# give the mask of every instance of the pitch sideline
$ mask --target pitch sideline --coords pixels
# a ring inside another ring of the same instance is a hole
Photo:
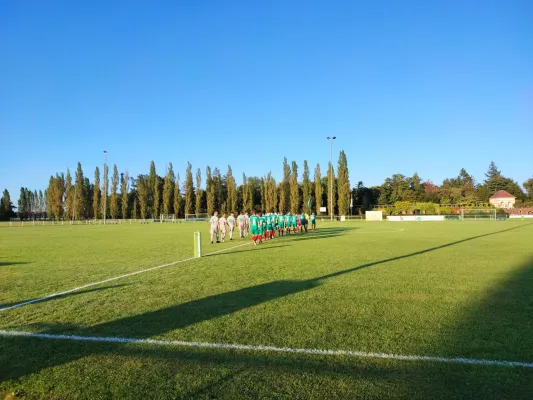
[[[356,358],[363,358],[386,359],[402,361],[421,361],[443,363],[477,365],[509,367],[514,367],[533,368],[533,362],[506,361],[466,358],[458,358],[431,356],[411,355],[406,355],[345,350],[331,350],[300,348],[279,347],[271,346],[236,344],[214,343],[206,342],[172,341],[149,339],[126,338],[116,337],[102,337],[36,333],[4,330],[0,330],[0,336],[15,337],[26,337],[43,339],[62,340],[80,341],[85,342],[100,342],[134,344],[144,344],[162,346],[184,347],[218,349],[264,352],[301,354],[325,356],[344,356]]]
[[[158,266],[145,269],[121,275],[96,282],[94,282],[71,289],[52,294],[42,297],[19,303],[8,307],[0,308],[0,312],[21,307],[27,305],[40,302],[46,300],[57,297],[77,291],[90,287],[114,281],[120,279],[167,267],[190,261],[197,259],[196,257],[191,257],[186,259],[176,261]],[[205,254],[205,256],[209,256],[233,249],[252,244],[250,241],[239,245]]]

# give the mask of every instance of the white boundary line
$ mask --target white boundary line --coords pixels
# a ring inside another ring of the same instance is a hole
[[[169,263],[154,267],[133,272],[110,278],[100,281],[91,283],[61,292],[55,293],[39,298],[34,299],[13,305],[8,307],[0,308],[0,312],[21,307],[27,305],[43,301],[52,298],[60,296],[94,286],[106,283],[120,279],[167,267],[197,259],[194,257],[189,258]],[[208,256],[251,244],[251,242],[246,243],[205,254],[204,256]]]
[[[533,368],[533,362],[504,361],[466,358],[454,358],[431,356],[405,355],[357,351],[343,350],[329,350],[255,345],[232,344],[201,342],[177,341],[112,337],[101,337],[69,335],[37,333],[4,330],[0,330],[0,336],[19,337],[27,337],[44,339],[67,340],[89,342],[107,342],[131,344],[143,344],[163,346],[174,346],[200,348],[221,349],[252,351],[287,353],[332,356],[343,356],[363,358],[368,358],[389,359],[403,361],[422,361],[442,363],[513,367]]]

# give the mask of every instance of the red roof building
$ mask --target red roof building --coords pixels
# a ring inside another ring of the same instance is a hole
[[[516,197],[504,190],[500,190],[494,194],[489,198],[489,201],[494,207],[504,209],[513,209],[516,199]]]
[[[489,198],[492,199],[505,199],[510,198],[515,199],[516,197],[504,190],[500,190],[494,194]]]

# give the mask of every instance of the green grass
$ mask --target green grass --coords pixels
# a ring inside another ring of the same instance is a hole
[[[327,349],[533,362],[533,224],[521,221],[480,222],[366,223],[322,224],[316,232],[277,239],[257,247],[245,246],[233,249],[241,240],[212,245],[207,242],[207,228],[204,224],[99,226],[0,227],[0,308],[111,277],[191,257],[194,230],[204,230],[204,253],[229,248],[226,252],[114,281],[0,313],[0,329],[88,336],[106,336]],[[0,396],[15,392],[21,398],[77,399],[250,398],[460,398],[529,399],[533,397],[533,368],[467,365],[336,356],[318,356],[110,343],[97,343],[0,336]]]

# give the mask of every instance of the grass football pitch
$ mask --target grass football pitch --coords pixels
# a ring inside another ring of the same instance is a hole
[[[361,222],[319,223],[315,232],[276,239],[255,247],[240,239],[210,245],[207,223],[95,226],[0,227],[0,375],[0,398],[49,399],[95,399],[238,398],[290,399],[377,398],[436,399],[440,398],[533,399],[533,224],[523,221],[365,223]],[[205,257],[193,260],[193,232],[201,230]],[[41,336],[17,336],[19,332],[45,334]],[[77,288],[81,289],[48,298],[43,297]],[[246,345],[250,348],[229,348],[228,344]],[[312,349],[342,351],[313,353]],[[154,339],[146,343],[135,339]]]

